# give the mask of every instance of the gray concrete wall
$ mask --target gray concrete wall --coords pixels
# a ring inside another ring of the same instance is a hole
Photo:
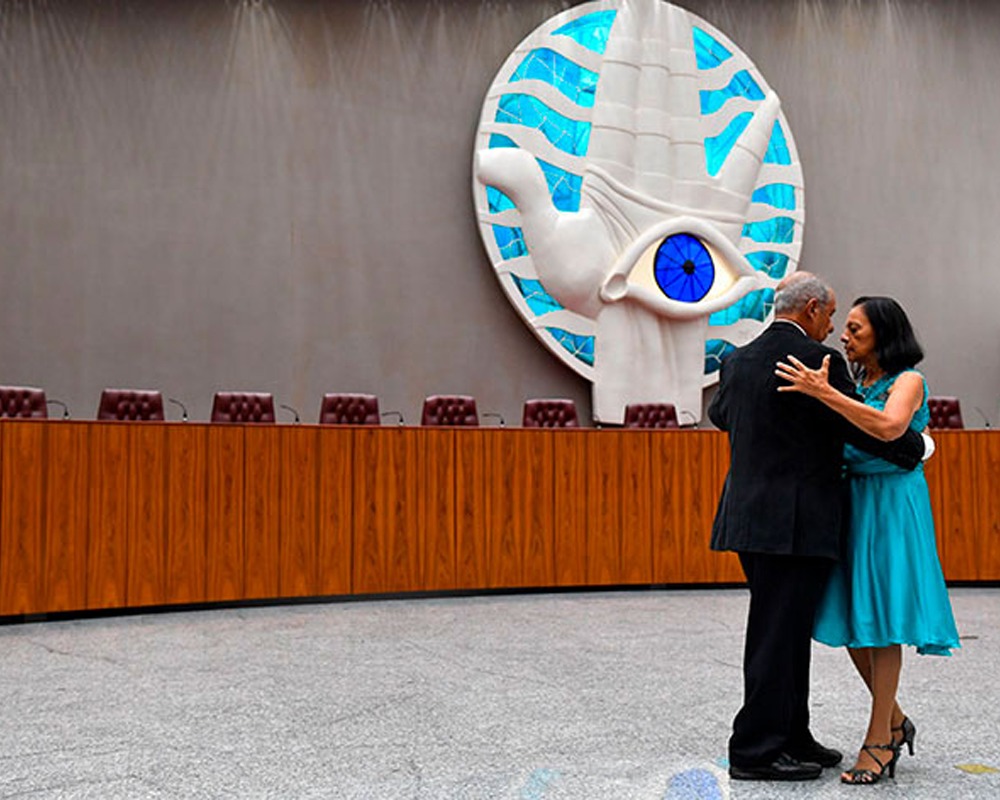
[[[269,390],[313,420],[323,391],[371,391],[415,422],[423,395],[439,392],[473,393],[482,407],[517,421],[523,398],[569,395],[589,413],[589,386],[542,348],[505,299],[479,244],[470,194],[472,140],[484,92],[509,51],[540,22],[570,4],[532,0],[485,2],[434,0],[224,2],[220,0],[0,0],[0,382],[38,385],[70,404],[77,418],[93,417],[103,386],[155,387],[189,404],[193,418],[206,418],[216,389]],[[781,95],[806,172],[807,221],[803,264],[832,280],[843,307],[858,293],[891,293],[907,307],[929,354],[924,366],[934,392],[961,396],[969,425],[1000,417],[1000,272],[991,256],[999,249],[1000,97],[992,83],[1000,68],[1000,14],[990,2],[879,2],[787,0],[690,2],[687,6],[733,37]]]

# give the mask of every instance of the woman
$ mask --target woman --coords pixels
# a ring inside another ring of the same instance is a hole
[[[813,638],[832,646],[847,646],[854,664],[872,695],[869,725],[855,766],[841,775],[843,783],[876,784],[886,772],[892,777],[903,745],[913,754],[915,726],[903,713],[896,699],[901,665],[901,644],[915,645],[920,654],[948,655],[959,641],[937,553],[928,489],[921,466],[910,473],[848,445],[844,453],[850,479],[851,517],[847,551],[833,575],[817,615]],[[827,380],[829,356],[819,370],[810,370],[792,356],[789,364],[779,363],[776,373],[790,382],[778,391],[797,391],[815,397],[870,434],[884,440],[896,439],[909,427],[922,431],[928,423],[927,389],[923,376],[912,368],[924,357],[904,310],[894,299],[883,297],[861,297],[852,305],[841,340],[855,373],[863,403],[835,391]]]

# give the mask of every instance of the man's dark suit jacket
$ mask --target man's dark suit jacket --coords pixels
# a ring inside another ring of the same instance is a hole
[[[733,352],[722,363],[719,388],[707,412],[711,421],[729,434],[731,462],[712,531],[711,549],[835,558],[841,557],[846,490],[842,467],[845,441],[910,470],[919,463],[924,451],[923,438],[913,430],[889,444],[868,436],[818,401],[801,393],[776,391],[783,380],[774,374],[776,363],[791,354],[813,369],[820,367],[824,355],[831,354],[830,383],[840,391],[858,397],[842,355],[808,337],[795,324],[777,320],[751,343]]]

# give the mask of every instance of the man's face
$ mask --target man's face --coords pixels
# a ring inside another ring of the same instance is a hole
[[[836,312],[836,295],[831,289],[829,297],[829,301],[825,306],[817,300],[811,300],[806,310],[807,323],[804,327],[810,338],[822,343],[834,330],[832,319]]]

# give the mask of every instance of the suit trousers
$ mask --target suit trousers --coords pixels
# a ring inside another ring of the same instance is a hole
[[[813,625],[816,612],[835,562],[828,558],[741,552],[739,557],[751,591],[744,652],[744,704],[735,719],[729,745],[730,765],[752,767],[770,764],[783,752],[794,752],[814,741],[809,729],[808,697]]]

